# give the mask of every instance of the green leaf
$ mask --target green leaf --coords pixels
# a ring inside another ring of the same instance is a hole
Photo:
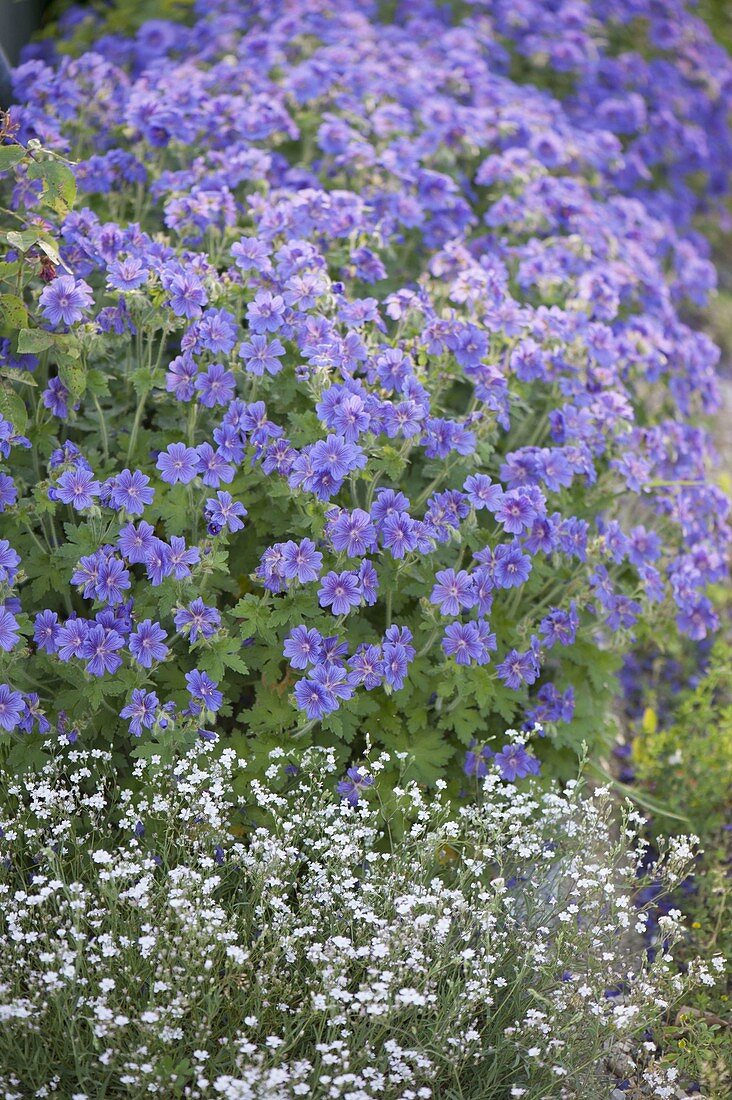
[[[82,365],[68,355],[64,354],[58,358],[57,363],[59,377],[68,390],[72,399],[77,399],[83,395],[86,389],[86,370]]]
[[[43,183],[43,197],[46,203],[58,213],[64,215],[69,212],[76,196],[76,182],[72,171],[64,164],[55,160],[33,161],[28,167],[28,177],[32,179],[41,179]]]
[[[11,294],[0,295],[0,333],[9,336],[14,336],[18,330],[27,325],[28,316],[26,307],[21,298]]]
[[[38,230],[31,228],[26,230],[18,231],[12,230],[7,233],[7,240],[9,245],[13,248],[25,253],[37,242],[38,236]]]
[[[45,350],[53,345],[55,338],[53,334],[43,329],[33,329],[23,328],[18,332],[17,346],[19,354],[36,354]]]
[[[28,421],[27,411],[24,403],[19,394],[9,387],[5,386],[0,386],[0,415],[11,422],[17,431],[22,433],[26,428]]]
[[[5,145],[0,147],[0,172],[6,172],[21,162],[26,155],[26,151],[24,147],[19,145]]]
[[[0,369],[0,377],[5,378],[17,384],[30,386],[37,388],[38,384],[29,371],[20,371],[9,368]]]
[[[38,236],[37,245],[46,254],[53,264],[57,266],[61,264],[61,261],[57,245],[53,238],[47,233],[43,233]]]

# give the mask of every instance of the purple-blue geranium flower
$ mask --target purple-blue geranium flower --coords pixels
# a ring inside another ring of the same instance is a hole
[[[360,768],[352,767],[346,771],[346,778],[338,783],[336,789],[338,794],[352,806],[356,806],[362,793],[374,783],[373,777],[364,772]]]
[[[187,447],[184,443],[180,442],[169,445],[167,449],[159,454],[156,465],[161,474],[161,479],[171,484],[181,483],[186,484],[194,479],[198,472],[199,457],[195,449]]]
[[[86,661],[87,671],[94,676],[102,676],[108,673],[115,673],[122,663],[122,659],[117,652],[124,647],[124,639],[116,630],[106,628],[98,624],[90,628],[81,647],[79,656]]]
[[[488,659],[485,641],[478,626],[475,622],[461,623],[457,622],[449,625],[445,630],[442,643],[442,647],[447,656],[454,656],[456,662],[461,665],[469,665],[474,661],[480,664],[485,663]],[[494,642],[496,636],[490,635]]]
[[[501,663],[496,666],[496,670],[503,683],[512,690],[517,690],[524,684],[532,685],[538,677],[540,669],[536,654],[533,649],[521,653],[515,649],[511,649]]]
[[[14,649],[19,640],[19,629],[17,621],[12,613],[5,607],[0,604],[0,649],[9,652]]]
[[[465,570],[461,570],[456,574],[453,568],[437,571],[435,576],[436,582],[430,596],[430,602],[439,606],[441,614],[451,616],[458,616],[462,609],[468,609],[474,606],[476,602],[473,579]]]
[[[384,677],[384,663],[380,646],[375,645],[362,644],[348,661],[348,665],[351,671],[351,681],[362,685],[367,690],[372,690],[382,684]]]
[[[0,687],[0,728],[10,732],[18,726],[23,716],[25,708],[23,698],[20,692],[13,690],[8,684],[2,683]]]
[[[9,475],[0,472],[0,513],[4,512],[8,506],[12,505],[16,502],[18,493],[15,483]]]
[[[131,694],[130,701],[120,712],[121,717],[130,720],[129,727],[131,733],[137,737],[141,736],[143,728],[152,728],[155,724],[157,714],[160,707],[159,700],[155,692],[148,692],[143,689],[134,689]]]
[[[354,607],[360,604],[362,596],[358,574],[346,571],[339,573],[331,570],[322,580],[321,586],[318,592],[320,607],[329,607],[334,615],[338,616],[347,614]]]
[[[117,543],[120,552],[130,564],[137,564],[144,563],[156,540],[153,527],[145,521],[141,521],[136,525],[130,522],[121,528],[118,536]]]
[[[75,469],[68,470],[61,474],[56,485],[57,498],[64,503],[72,506],[76,511],[81,511],[91,507],[94,503],[94,498],[99,496],[101,488],[99,481],[95,479],[92,472],[78,465]]]
[[[191,566],[200,563],[200,551],[197,546],[187,547],[184,537],[172,536],[169,543],[168,554],[168,561],[174,577],[178,580],[188,579],[191,575]]]
[[[387,518],[402,513],[409,514],[410,500],[402,492],[382,488],[377,491],[375,500],[371,507],[371,515],[379,530]]]
[[[383,672],[385,682],[395,691],[401,690],[406,679],[410,660],[407,649],[402,643],[385,642],[382,648],[383,658]]]
[[[114,555],[110,555],[103,558],[98,567],[95,589],[96,598],[101,601],[112,605],[120,603],[124,597],[122,591],[130,588],[130,576],[122,561]]]
[[[503,779],[512,782],[530,775],[538,775],[540,771],[539,761],[527,751],[523,745],[515,743],[510,743],[504,746],[502,750],[495,755],[494,760]]]
[[[168,367],[166,378],[166,388],[168,392],[173,394],[178,401],[190,401],[195,392],[195,381],[198,374],[198,365],[189,354],[184,353],[171,361]]]
[[[0,539],[0,581],[5,581],[11,585],[14,581],[20,563],[20,558],[16,551],[10,545],[8,540],[4,539]]]
[[[400,559],[417,547],[418,543],[418,535],[415,522],[407,512],[397,512],[386,516],[380,527],[380,535],[384,548],[389,550],[394,559]]]
[[[195,382],[195,387],[198,392],[201,404],[211,409],[216,405],[228,405],[234,396],[236,384],[234,375],[220,364],[214,363],[202,374],[198,375]]]
[[[221,624],[221,616],[216,608],[205,605],[201,597],[197,597],[187,607],[178,609],[174,615],[174,622],[177,630],[183,633],[188,632],[191,643],[196,642],[199,637],[206,639],[211,638]]]
[[[260,334],[277,331],[283,324],[286,307],[282,296],[265,291],[258,291],[253,301],[247,304],[247,314],[249,326],[253,333]]]
[[[302,679],[295,686],[294,693],[296,704],[300,710],[304,710],[308,719],[313,720],[318,720],[337,709],[338,703],[334,696],[320,684],[311,679]]]
[[[283,653],[293,668],[301,670],[306,668],[310,664],[317,664],[322,652],[322,636],[319,631],[302,626],[298,626],[292,630],[285,641]]]
[[[145,557],[146,573],[154,587],[159,586],[167,576],[171,575],[172,569],[170,558],[170,548],[164,541],[158,538],[153,538]]]
[[[91,288],[84,280],[75,280],[72,275],[60,275],[44,288],[39,300],[43,314],[52,326],[56,326],[60,324],[71,325],[79,321],[93,303],[93,296]]]
[[[495,512],[500,507],[503,496],[503,490],[501,486],[492,482],[489,476],[481,474],[468,476],[464,484],[464,490],[470,503],[476,510],[485,509]]]
[[[60,419],[66,419],[68,416],[68,404],[69,392],[67,388],[59,377],[55,376],[49,379],[48,384],[42,395],[42,400],[43,404],[52,414]]]
[[[215,498],[206,499],[205,516],[210,534],[217,534],[226,527],[231,534],[244,528],[243,518],[247,516],[247,510],[239,501],[235,501],[230,493],[226,491],[219,490]]]
[[[331,695],[336,699],[346,700],[351,698],[354,692],[354,686],[346,669],[333,663],[319,663],[313,670],[310,679],[319,684]]]
[[[198,471],[204,484],[212,488],[217,488],[221,483],[230,484],[235,474],[235,467],[227,462],[220,449],[214,450],[210,443],[205,442],[196,448],[199,461]]]
[[[329,435],[326,440],[320,440],[311,446],[309,453],[310,460],[315,471],[326,475],[336,481],[343,480],[351,471],[363,467],[367,461],[360,447],[353,443],[347,442],[343,437],[336,435]]]
[[[56,652],[58,647],[58,637],[61,629],[57,613],[51,610],[45,610],[35,615],[34,626],[34,640],[39,649],[47,653],[52,654]]]
[[[376,544],[376,529],[368,512],[356,507],[351,513],[342,509],[328,525],[327,531],[334,549],[339,552],[344,552],[350,557],[362,557],[366,552],[375,548]]]
[[[150,668],[155,661],[164,661],[169,651],[167,646],[163,644],[168,635],[166,631],[159,624],[149,619],[144,619],[137,627],[136,631],[131,634],[128,641],[130,652],[134,659],[143,667]]]
[[[527,493],[522,489],[512,489],[504,494],[495,513],[495,518],[504,528],[509,533],[517,535],[530,530],[537,515],[535,505]]]
[[[508,545],[502,544],[496,548],[494,559],[494,568],[493,577],[495,585],[499,588],[519,587],[527,580],[532,568],[531,559],[526,555],[522,554],[520,547],[515,544]]]
[[[169,295],[169,305],[174,314],[191,320],[199,317],[207,300],[206,293],[199,279],[193,274],[189,272],[181,272],[173,276],[167,283],[167,288]]]
[[[90,627],[86,620],[72,617],[60,628],[57,638],[58,653],[60,661],[67,662],[73,657],[81,657]]]
[[[281,545],[282,563],[282,575],[289,580],[295,579],[304,584],[314,581],[319,577],[322,566],[322,554],[316,549],[315,544],[311,539],[306,538],[297,543],[291,540]]]
[[[549,612],[541,621],[539,627],[546,647],[550,648],[558,643],[563,646],[568,646],[574,643],[579,622],[575,601],[573,601],[567,611],[557,608],[552,608]]]
[[[113,289],[121,291],[131,291],[139,288],[148,281],[148,270],[138,257],[131,256],[121,260],[115,260],[108,266],[107,285]]]
[[[188,690],[192,698],[196,703],[200,703],[205,709],[215,712],[221,707],[223,700],[223,694],[217,690],[218,686],[217,682],[211,680],[205,672],[196,669],[186,674],[186,681]]]
[[[483,745],[480,749],[477,750],[473,742],[473,747],[466,751],[463,766],[463,770],[466,776],[473,777],[480,779],[485,778],[488,774],[490,763],[494,755],[492,751],[487,745]]]
[[[265,335],[254,333],[249,341],[242,343],[238,354],[245,360],[248,373],[261,377],[265,372],[275,376],[281,369],[283,365],[279,360],[285,353],[285,347],[278,339],[268,340]]]
[[[377,571],[369,560],[365,559],[360,563],[358,574],[362,594],[364,601],[367,606],[374,606],[377,602],[379,586],[379,581]]]
[[[110,486],[109,502],[111,507],[118,511],[123,509],[130,515],[141,514],[144,510],[145,506],[151,504],[154,498],[154,489],[149,487],[150,479],[147,475],[138,470],[133,471],[125,469],[113,479]]]

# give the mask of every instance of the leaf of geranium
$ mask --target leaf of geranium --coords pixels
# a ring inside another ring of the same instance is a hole
[[[0,414],[7,420],[11,422],[17,431],[24,432],[28,422],[27,410],[21,396],[4,383],[0,388]]]
[[[68,390],[73,401],[83,396],[86,389],[87,374],[85,368],[70,355],[65,353],[57,358],[57,365],[59,377]]]
[[[47,205],[51,206],[58,214],[65,215],[70,211],[76,196],[76,181],[70,168],[61,162],[53,160],[34,161],[29,165],[27,174],[30,179],[41,179],[43,183],[43,198]]]
[[[6,236],[8,244],[13,248],[23,253],[25,253],[38,242],[38,229],[32,228],[23,230],[18,231],[12,230],[7,232]]]
[[[52,346],[56,339],[54,334],[43,329],[32,329],[24,328],[19,331],[17,339],[17,346],[19,354],[36,354],[45,350]]]
[[[20,145],[6,145],[0,147],[0,173],[7,172],[21,162],[26,155],[26,151],[24,147]]]
[[[7,336],[14,336],[17,331],[27,325],[28,316],[27,309],[21,298],[12,294],[2,294],[0,298],[0,334]]]

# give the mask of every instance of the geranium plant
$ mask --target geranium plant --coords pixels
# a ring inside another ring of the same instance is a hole
[[[0,721],[18,767],[35,758],[50,723],[65,737],[138,754],[214,736],[248,737],[260,761],[275,744],[325,743],[357,755],[366,731],[391,749],[412,750],[421,779],[483,772],[508,721],[546,733],[515,774],[536,771],[539,756],[557,768],[599,731],[621,654],[637,633],[680,629],[698,640],[716,625],[705,587],[723,575],[727,504],[707,476],[713,452],[697,418],[715,407],[716,347],[682,319],[683,301],[702,302],[715,275],[690,221],[697,207],[691,173],[709,172],[705,196],[727,185],[729,78],[700,90],[699,24],[682,12],[684,48],[654,12],[647,32],[679,92],[671,142],[649,70],[631,66],[621,44],[595,42],[590,17],[542,72],[549,91],[531,84],[545,41],[532,4],[524,25],[500,5],[478,5],[460,22],[415,4],[387,25],[367,5],[198,5],[188,24],[146,22],[133,37],[100,34],[92,51],[38,56],[20,65],[0,155],[14,227],[5,234],[0,503]],[[693,146],[701,119],[720,133],[716,156]],[[584,106],[561,86],[571,73]]]

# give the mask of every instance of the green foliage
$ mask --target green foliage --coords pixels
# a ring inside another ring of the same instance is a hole
[[[685,692],[676,710],[673,722],[659,728],[654,706],[648,706],[633,745],[633,758],[639,782],[651,790],[659,802],[687,816],[696,832],[703,838],[714,836],[729,820],[732,809],[732,645],[723,637],[713,646],[707,668],[696,687]]]

